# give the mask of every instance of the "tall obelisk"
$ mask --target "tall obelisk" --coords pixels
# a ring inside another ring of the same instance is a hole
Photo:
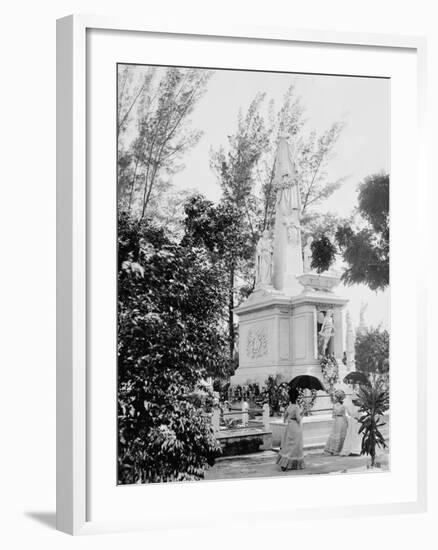
[[[289,296],[294,296],[300,293],[303,288],[295,277],[303,273],[303,266],[301,236],[301,202],[299,186],[295,168],[286,135],[280,135],[275,163],[274,184],[277,190],[276,201],[276,210],[274,236],[273,279],[273,285],[275,289]]]
[[[266,383],[268,376],[280,376],[288,382],[301,375],[317,377],[322,384],[326,383],[318,354],[319,318],[331,312],[333,329],[332,335],[327,344],[327,351],[342,365],[344,346],[344,335],[342,310],[348,301],[335,294],[333,290],[340,279],[331,274],[320,274],[310,271],[303,273],[303,265],[301,239],[301,205],[299,183],[292,156],[286,136],[282,135],[279,140],[274,169],[274,183],[276,190],[274,241],[273,248],[268,230],[260,239],[256,265],[265,268],[256,276],[257,284],[253,293],[234,310],[239,319],[239,365],[231,380],[231,384]]]

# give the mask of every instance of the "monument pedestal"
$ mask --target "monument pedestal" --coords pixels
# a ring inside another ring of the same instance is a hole
[[[341,298],[334,293],[333,289],[339,281],[339,277],[332,274],[322,275],[307,273],[296,277],[303,288],[301,293],[293,296],[271,289],[256,290],[245,303],[235,310],[239,318],[239,366],[231,380],[232,385],[252,383],[264,384],[269,376],[281,375],[284,381],[289,382],[297,376],[305,374],[318,378],[324,386],[326,385],[320,365],[318,349],[318,333],[320,329],[318,318],[329,310],[333,310],[334,333],[328,344],[328,350],[337,360],[340,370],[340,379],[342,379],[344,367],[342,360],[344,351],[342,310],[348,300]]]

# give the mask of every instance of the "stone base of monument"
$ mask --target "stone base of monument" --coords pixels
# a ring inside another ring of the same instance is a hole
[[[331,414],[320,414],[322,415],[309,416],[303,418],[303,440],[304,448],[308,450],[324,447],[331,430],[333,419]],[[283,419],[277,419],[270,422],[270,426],[272,431],[272,447],[280,447],[282,438],[286,428],[286,425],[283,421]]]
[[[250,296],[246,302],[234,310],[239,318],[239,366],[231,379],[231,385],[242,385],[250,383],[264,384],[269,376],[279,376],[288,383],[297,376],[304,375],[314,376],[324,384],[319,358],[321,354],[320,346],[325,344],[327,353],[336,358],[340,369],[343,369],[344,339],[343,316],[342,311],[348,301],[336,295],[333,290],[340,280],[339,276],[334,273],[321,274],[305,273],[295,278],[297,284],[301,287],[301,291],[293,295],[270,289],[259,289]],[[329,313],[333,324],[333,333],[325,343],[320,333],[323,320]]]
[[[216,438],[220,444],[222,449],[222,456],[233,456],[254,453],[264,450],[268,450],[272,448],[272,432],[264,429],[265,428],[253,428],[249,427],[232,430],[228,429],[216,434]]]
[[[331,414],[322,414],[303,418],[303,444],[305,451],[310,451],[314,449],[323,449],[326,443],[333,425],[333,418]],[[286,428],[286,425],[281,418],[270,421],[270,426],[272,433],[272,447],[277,448],[281,446],[281,441]],[[382,434],[387,441],[389,438],[389,412],[382,417],[382,421],[386,424],[382,428]]]

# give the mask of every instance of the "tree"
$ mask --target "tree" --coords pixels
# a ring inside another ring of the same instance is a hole
[[[182,242],[185,246],[203,246],[208,252],[212,261],[223,275],[224,284],[224,294],[227,298],[227,303],[225,316],[228,327],[229,360],[233,363],[235,359],[235,328],[234,324],[235,286],[236,273],[242,272],[245,266],[252,260],[253,248],[253,235],[249,225],[242,222],[241,210],[231,201],[223,200],[217,205],[207,200],[200,194],[191,197],[185,204],[185,235]]]
[[[314,130],[307,138],[299,138],[296,148],[296,166],[300,183],[300,187],[302,203],[302,215],[307,214],[312,207],[316,206],[331,196],[334,192],[340,188],[346,177],[331,180],[329,179],[327,170],[334,153],[334,149],[344,127],[343,122],[335,122],[319,136]]]
[[[359,333],[356,337],[355,346],[355,361],[357,370],[361,371],[367,374],[376,374],[387,375],[389,371],[389,334],[387,330],[381,330],[378,328],[372,328],[363,333]]]
[[[386,444],[383,436],[379,428],[385,425],[385,422],[381,422],[381,416],[388,410],[389,404],[389,393],[384,384],[383,380],[373,374],[369,386],[365,385],[360,386],[355,404],[359,407],[359,413],[362,413],[359,419],[360,424],[359,433],[362,434],[362,447],[361,454],[368,454],[371,458],[371,467],[375,464],[376,451],[377,447],[386,448]]]
[[[199,130],[192,129],[189,117],[197,103],[204,93],[212,72],[198,69],[182,69],[174,67],[167,67],[145,75],[141,85],[131,93],[127,93],[123,81],[130,79],[125,75],[126,67],[121,73],[121,81],[119,88],[118,124],[126,137],[119,139],[118,174],[119,207],[134,214],[138,219],[144,219],[150,210],[150,205],[154,195],[160,192],[160,184],[165,184],[167,179],[182,168],[180,161],[185,153],[198,142],[202,134]],[[129,118],[135,104],[137,107],[136,126],[127,128]],[[138,70],[137,66],[130,70]],[[159,80],[155,82],[157,75]]]
[[[118,80],[117,84],[118,88],[117,128],[117,135],[120,136],[124,134],[127,129],[130,122],[135,106],[142,102],[149,91],[156,71],[156,67],[149,67],[126,65],[120,65],[118,71]]]
[[[198,479],[203,477],[205,468],[212,463],[219,450],[204,407],[194,396],[199,393],[203,381],[209,374],[221,372],[227,366],[227,350],[225,334],[221,327],[221,317],[224,306],[222,274],[210,260],[202,248],[187,247],[169,240],[164,231],[146,222],[133,221],[126,215],[120,215],[118,230],[118,443],[119,483],[127,483]]]
[[[389,176],[385,174],[376,174],[365,179],[359,186],[358,207],[359,222],[356,230],[349,224],[345,224],[339,227],[336,234],[336,240],[342,255],[343,259],[347,266],[342,276],[342,280],[347,284],[367,284],[371,290],[384,290],[389,284]]]
[[[322,236],[312,242],[311,247],[312,253],[312,257],[311,268],[316,270],[318,274],[321,273],[329,269],[333,262],[334,262],[336,250],[334,246],[330,240],[326,235],[322,235]]]
[[[223,194],[215,216],[216,224],[215,232],[224,265],[227,272],[228,324],[230,357],[234,356],[235,336],[234,315],[233,311],[239,296],[239,289],[236,284],[236,279],[240,279],[240,286],[253,288],[253,278],[250,272],[253,262],[254,251],[260,229],[261,202],[254,194],[255,169],[260,158],[268,144],[268,131],[260,112],[260,107],[264,99],[264,94],[258,94],[251,103],[246,114],[239,113],[237,133],[228,137],[228,150],[221,148],[211,154],[211,166],[217,173]]]

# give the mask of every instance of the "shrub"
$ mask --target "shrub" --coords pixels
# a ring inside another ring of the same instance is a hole
[[[211,374],[219,375],[227,368],[227,342],[221,326],[224,307],[221,275],[202,251],[170,241],[162,230],[157,230],[146,222],[136,223],[123,216],[119,218],[118,275],[118,449],[119,483],[149,482],[199,479],[203,477],[205,468],[212,464],[220,448],[215,439],[205,407],[211,405],[210,396],[201,382]]]
[[[289,402],[289,385],[285,382],[281,382],[281,375],[274,376],[270,375],[266,381],[261,393],[263,400],[269,404],[269,407],[272,415],[279,415]]]
[[[359,413],[362,413],[359,419],[361,425],[359,431],[362,435],[362,447],[361,454],[368,454],[371,458],[371,465],[374,466],[377,447],[386,448],[386,444],[383,436],[379,428],[385,425],[385,422],[381,422],[381,416],[389,409],[389,393],[385,386],[384,380],[375,375],[371,377],[370,386],[361,385],[359,389],[357,398],[354,402],[359,408]]]

